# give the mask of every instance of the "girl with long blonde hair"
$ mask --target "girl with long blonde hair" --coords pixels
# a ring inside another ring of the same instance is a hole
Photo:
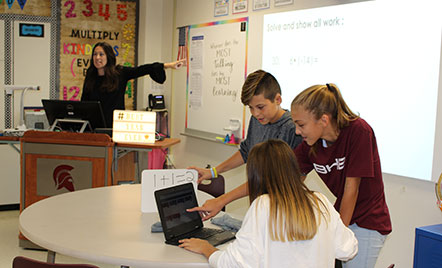
[[[357,252],[357,241],[354,235],[342,222],[339,215],[324,195],[309,190],[302,181],[302,177],[293,150],[284,141],[272,139],[255,145],[251,150],[247,164],[248,192],[251,205],[245,216],[242,226],[236,236],[236,240],[224,250],[220,251],[213,247],[206,241],[194,238],[181,240],[181,247],[202,254],[207,257],[212,267],[328,267],[334,267],[335,258],[345,260],[352,258]]]

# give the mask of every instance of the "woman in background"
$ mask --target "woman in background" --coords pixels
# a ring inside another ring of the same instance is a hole
[[[157,63],[146,64],[136,67],[129,67],[116,65],[116,57],[112,47],[107,42],[98,42],[93,49],[91,59],[91,64],[87,71],[83,86],[83,90],[81,98],[82,101],[100,101],[103,111],[107,128],[111,128],[113,123],[113,112],[115,109],[124,110],[125,108],[124,98],[126,87],[128,81],[148,74],[156,82],[162,84],[166,79],[165,69],[177,69],[181,67],[185,61],[184,60],[167,63]]]

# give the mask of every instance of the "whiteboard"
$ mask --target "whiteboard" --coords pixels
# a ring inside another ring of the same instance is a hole
[[[248,17],[242,18],[189,26],[188,37],[188,66],[187,79],[185,131],[192,129],[203,132],[224,136],[231,133],[223,128],[229,127],[231,119],[241,121],[241,138],[245,137],[243,127],[245,115],[245,108],[241,101],[241,89],[247,74],[247,49]]]
[[[157,212],[156,201],[155,202],[154,192],[158,190],[182,184],[192,182],[196,192],[197,188],[197,184],[198,174],[196,170],[190,169],[149,169],[147,170],[143,170],[142,172],[141,189],[142,187],[141,196],[141,211],[144,213]]]

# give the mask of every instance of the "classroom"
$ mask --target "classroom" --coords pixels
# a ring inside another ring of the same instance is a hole
[[[189,54],[194,56],[202,50],[214,50],[214,56],[209,56],[196,63],[190,63],[176,70],[165,69],[167,80],[162,84],[155,83],[149,76],[141,77],[129,87],[138,89],[126,96],[126,109],[144,111],[149,107],[149,95],[163,95],[168,115],[168,128],[169,136],[180,141],[169,148],[167,162],[179,170],[194,166],[203,167],[220,163],[239,150],[237,146],[219,141],[227,134],[235,133],[238,140],[245,137],[251,112],[241,104],[241,86],[248,74],[261,68],[276,76],[281,85],[284,109],[290,109],[290,102],[302,90],[313,84],[334,83],[341,86],[350,107],[369,122],[377,136],[386,138],[377,140],[382,164],[384,189],[393,231],[389,234],[381,251],[375,267],[412,267],[414,261],[416,228],[442,223],[442,212],[438,205],[435,188],[442,171],[442,116],[441,19],[431,16],[419,24],[405,15],[397,20],[381,13],[377,13],[376,22],[371,11],[383,4],[400,9],[404,6],[411,7],[407,12],[423,9],[426,4],[416,1],[380,0],[372,1],[350,0],[247,0],[243,1],[173,0],[133,0],[137,7],[136,21],[138,34],[132,43],[112,48],[119,58],[129,58],[138,64],[175,61],[182,57],[180,34],[187,29]],[[11,128],[19,121],[20,94],[18,89],[11,104],[2,85],[39,85],[40,91],[28,90],[24,98],[24,106],[41,107],[41,99],[80,98],[82,83],[89,61],[91,46],[78,40],[113,41],[127,37],[130,29],[97,29],[89,31],[70,25],[72,30],[60,33],[60,20],[55,16],[57,9],[83,5],[83,1],[32,0],[24,1],[6,1],[0,1],[0,113],[0,130]],[[20,255],[46,261],[46,252],[22,249],[18,245],[18,223],[20,196],[21,157],[19,147],[0,144],[0,237],[9,237],[0,241],[0,267],[11,267],[13,257]],[[246,165],[224,173],[226,193],[246,182]],[[18,25],[19,23],[43,25],[45,35],[12,44],[11,40],[20,39]],[[42,3],[49,4],[52,15],[20,15],[22,10]],[[121,267],[98,261],[92,262],[59,254],[55,262],[91,263],[101,267]],[[226,210],[245,213],[250,205],[247,197],[227,204]],[[282,63],[286,54],[299,49],[303,54],[292,54],[289,65],[305,68],[294,74]],[[139,155],[140,171],[148,168],[147,153],[141,151]],[[323,64],[321,76],[303,70],[312,69],[317,64]],[[409,54],[409,49],[426,42],[423,50],[416,54]],[[375,60],[368,51],[379,49],[383,54]],[[394,66],[391,62],[399,62],[401,73],[393,73]],[[59,74],[72,72],[75,78],[67,79]],[[424,36],[422,25],[435,36]],[[423,1],[441,7],[437,0]],[[411,70],[410,62],[423,65]],[[190,92],[189,85],[196,84],[198,89]],[[13,2],[13,12],[8,11],[8,2]],[[56,38],[65,38],[66,42],[57,44]],[[322,39],[316,39],[314,31],[322,34]],[[397,43],[386,41],[394,35]],[[126,52],[130,45],[137,53]],[[77,76],[73,73],[72,66],[77,66]],[[212,97],[204,95],[205,86]],[[369,62],[364,66],[354,66],[361,62]],[[19,2],[28,3],[20,10]],[[236,34],[231,29],[244,28]],[[262,9],[257,3],[270,5]],[[350,8],[360,3],[355,12]],[[422,161],[422,169],[414,168]],[[68,88],[71,81],[77,86]],[[207,40],[197,39],[203,35]],[[352,89],[345,92],[346,85]],[[6,119],[12,114],[13,120]],[[343,57],[347,52],[349,59]]]

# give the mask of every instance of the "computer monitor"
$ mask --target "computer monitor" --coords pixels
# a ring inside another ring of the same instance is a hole
[[[52,125],[51,130],[55,130],[55,128],[59,128],[59,130],[79,132],[88,131],[85,126],[89,123],[89,131],[92,131],[98,128],[106,128],[106,125],[103,112],[99,101],[76,101],[58,100],[42,99],[42,103],[48,120],[49,125]]]

